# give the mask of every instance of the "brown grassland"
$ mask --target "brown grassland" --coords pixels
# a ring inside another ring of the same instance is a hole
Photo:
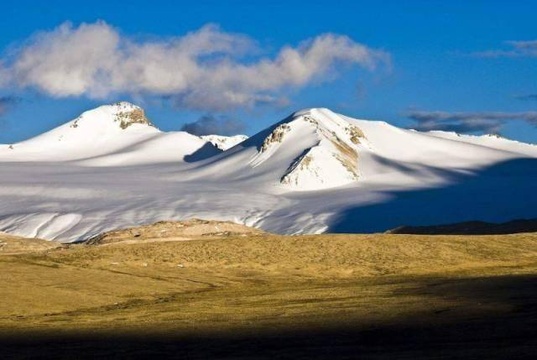
[[[3,358],[144,358],[152,356],[196,359],[213,358],[357,358],[390,359],[442,358],[535,358],[537,352],[537,233],[527,234],[474,236],[356,235],[281,236],[266,234],[203,236],[185,241],[125,241],[96,245],[59,246],[33,239],[32,243],[0,234],[0,287],[0,350]]]

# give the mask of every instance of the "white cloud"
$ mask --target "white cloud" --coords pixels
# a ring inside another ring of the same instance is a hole
[[[10,69],[16,82],[22,86],[33,86],[53,96],[84,95],[97,96],[108,91],[107,86],[110,76],[120,62],[118,48],[120,41],[120,36],[114,29],[104,23],[100,22],[95,24],[83,24],[75,29],[69,24],[64,24],[53,31],[36,35],[30,44],[20,49],[13,62]]]
[[[301,88],[315,81],[326,81],[335,73],[339,64],[373,69],[380,63],[388,64],[390,56],[384,52],[372,49],[355,42],[348,37],[334,34],[324,34],[303,42],[296,47],[286,46],[273,57],[259,57],[255,42],[247,36],[225,32],[215,25],[207,25],[183,36],[158,40],[136,41],[121,34],[118,30],[104,22],[76,26],[66,23],[51,31],[37,34],[16,51],[14,55],[4,59],[5,68],[11,75],[8,82],[12,85],[37,89],[53,97],[86,96],[93,98],[105,98],[113,94],[150,95],[171,96],[180,106],[208,110],[220,110],[236,106],[251,106],[261,102],[283,102],[282,97],[277,92],[287,87]]]

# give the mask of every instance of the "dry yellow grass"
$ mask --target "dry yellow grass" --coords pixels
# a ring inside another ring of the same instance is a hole
[[[54,242],[47,241],[39,239],[30,239],[22,237],[16,236],[11,235],[0,232],[0,255],[10,255],[22,253],[39,252],[44,250],[56,248],[61,247],[61,244]]]
[[[311,330],[344,329],[361,332],[382,328],[389,329],[412,326],[427,329],[450,328],[460,323],[470,337],[474,332],[468,323],[489,328],[498,321],[523,340],[528,319],[535,319],[535,309],[530,306],[537,298],[533,280],[537,272],[537,234],[490,236],[339,235],[279,236],[266,234],[252,237],[238,236],[210,237],[198,240],[130,243],[121,242],[97,246],[79,245],[11,256],[0,256],[0,281],[2,285],[2,300],[0,304],[0,335],[11,336],[38,333],[70,334],[82,331],[94,334],[137,334],[146,333],[177,336],[279,333],[291,332],[296,335]]]

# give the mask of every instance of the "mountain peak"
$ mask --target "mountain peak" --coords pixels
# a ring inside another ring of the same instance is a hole
[[[365,139],[365,136],[362,130],[357,126],[350,123],[337,114],[326,108],[310,108],[294,114],[298,117],[302,117],[307,121],[314,125],[319,131],[324,132],[328,131],[332,136],[330,137],[339,142],[348,143],[356,145]]]
[[[297,118],[301,116],[314,116],[319,113],[330,113],[335,115],[335,113],[330,110],[330,109],[322,107],[318,107],[320,108],[304,108],[300,110],[295,111],[290,117],[293,118]]]
[[[145,116],[144,110],[140,107],[126,101],[122,101],[109,105],[104,105],[89,111],[84,112],[79,118],[75,119],[71,125],[72,128],[77,128],[79,120],[85,117],[92,117],[95,115],[101,118],[107,119],[111,119],[113,122],[118,124],[120,128],[124,130],[134,124],[140,124],[155,127],[151,121]]]
[[[28,157],[34,160],[46,159],[50,157],[59,160],[68,160],[86,158],[99,155],[103,153],[116,150],[154,136],[160,132],[147,118],[142,108],[127,102],[119,102],[114,104],[101,106],[84,112],[76,118],[47,132],[25,141],[12,145],[10,150],[16,150],[10,157],[17,158],[13,155]]]
[[[314,190],[344,185],[357,180],[359,176],[358,165],[358,148],[367,139],[360,128],[326,108],[310,108],[297,111],[271,129],[270,133],[264,137],[258,148],[258,153],[251,162],[252,167],[256,167],[267,161],[270,162],[273,157],[279,158],[284,154],[293,159],[285,172],[281,175],[280,182],[283,186],[305,190]]]
[[[127,132],[141,132],[154,131],[156,128],[146,116],[144,110],[140,107],[125,101],[107,105],[103,105],[88,111],[83,112],[79,117],[51,131],[61,133],[62,138],[69,137],[88,136],[93,135],[101,138],[118,135]]]

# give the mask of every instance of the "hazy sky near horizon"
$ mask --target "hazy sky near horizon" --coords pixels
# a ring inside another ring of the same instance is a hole
[[[151,120],[162,130],[180,130],[186,124],[198,123],[194,128],[228,134],[239,131],[250,135],[274,123],[296,110],[308,107],[325,107],[356,118],[384,120],[398,126],[429,130],[440,129],[465,133],[498,133],[514,139],[537,144],[537,0],[497,1],[493,0],[455,1],[426,0],[404,1],[170,1],[50,1],[4,0],[0,17],[0,143],[13,143],[39,134],[74,118],[84,111],[105,103],[127,100],[142,106]]]

